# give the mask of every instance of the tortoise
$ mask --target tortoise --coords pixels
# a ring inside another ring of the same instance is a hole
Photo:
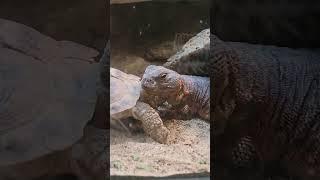
[[[134,75],[125,73],[117,69],[111,67],[110,70],[110,118],[117,122],[121,122],[121,120],[126,119],[132,117],[140,121],[145,132],[149,136],[156,141],[160,143],[169,143],[169,130],[164,126],[161,118],[155,108],[154,104],[151,99],[156,97],[150,97],[142,91],[141,86],[140,78]]]
[[[27,26],[0,18],[0,138],[0,179],[22,179],[27,180],[45,176],[72,173],[82,180],[104,179],[106,160],[104,156],[106,143],[105,139],[107,134],[106,127],[95,126],[100,121],[106,121],[106,117],[98,120],[94,114],[98,113],[96,104],[102,101],[96,98],[103,96],[101,88],[106,90],[106,86],[101,83],[99,68],[101,65],[94,60],[98,55],[97,51],[79,44],[68,41],[56,41]],[[108,60],[108,56],[103,56],[104,63]],[[105,49],[108,50],[109,44]],[[100,87],[99,93],[97,87]]]

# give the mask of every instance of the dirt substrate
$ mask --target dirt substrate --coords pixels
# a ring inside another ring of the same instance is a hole
[[[167,176],[180,174],[199,173],[208,173],[210,170],[210,125],[202,120],[194,119],[189,121],[175,120],[166,121],[165,124],[171,132],[172,137],[175,137],[175,144],[168,145],[160,144],[147,137],[142,133],[131,135],[115,130],[111,130],[110,135],[111,146],[110,147],[110,155],[111,175],[128,176]]]

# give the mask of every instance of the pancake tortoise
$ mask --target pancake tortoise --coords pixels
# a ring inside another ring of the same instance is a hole
[[[141,121],[144,130],[146,134],[156,141],[160,143],[168,143],[169,137],[169,131],[163,124],[162,120],[159,115],[157,111],[148,103],[152,101],[149,101],[146,94],[141,91],[141,85],[140,78],[134,75],[125,73],[119,70],[114,68],[110,68],[110,111],[111,119],[118,121],[131,117]]]

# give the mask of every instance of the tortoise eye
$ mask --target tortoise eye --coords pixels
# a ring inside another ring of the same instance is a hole
[[[163,79],[167,77],[167,73],[163,73],[159,76]]]

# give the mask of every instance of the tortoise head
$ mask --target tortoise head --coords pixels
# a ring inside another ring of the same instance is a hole
[[[162,96],[169,96],[175,94],[181,90],[182,82],[182,80],[181,75],[174,71],[166,68],[162,66],[149,65],[146,69],[142,78],[141,83],[142,88],[148,93],[151,94]]]

